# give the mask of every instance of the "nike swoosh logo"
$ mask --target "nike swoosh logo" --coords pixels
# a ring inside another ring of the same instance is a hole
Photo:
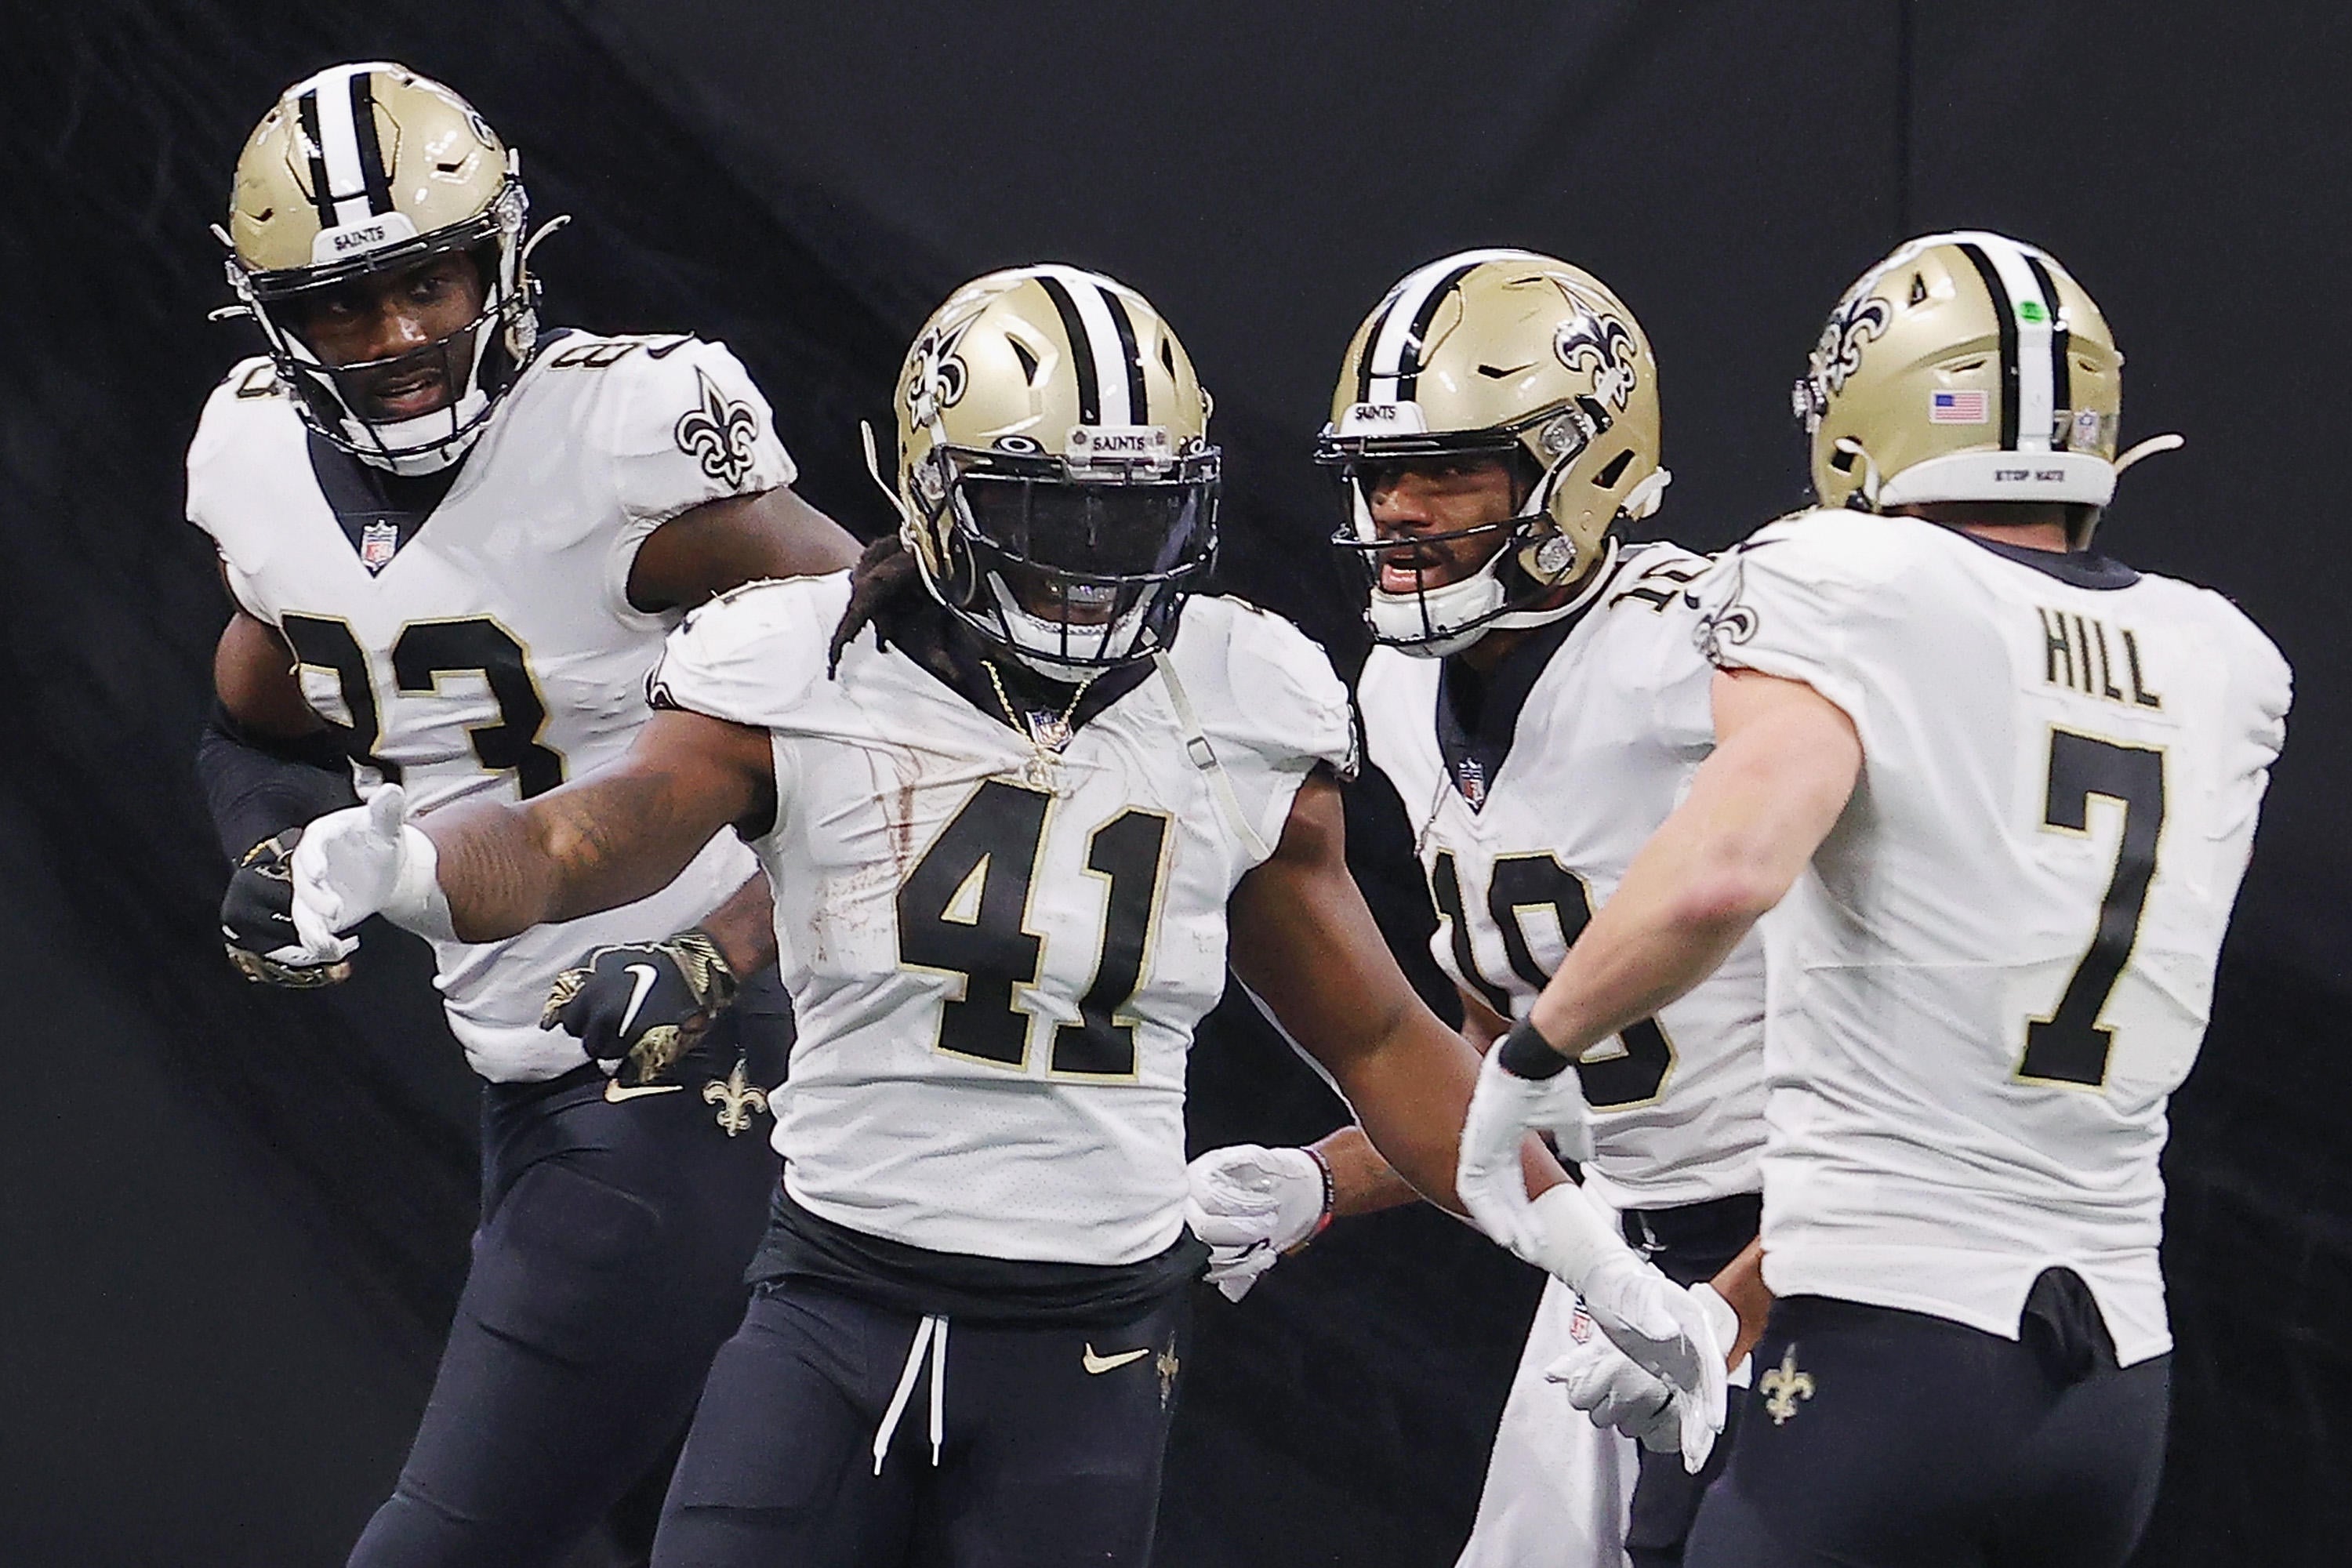
[[[1091,1374],[1099,1374],[1137,1361],[1150,1353],[1149,1347],[1135,1350],[1107,1357],[1097,1354],[1088,1342],[1085,1347],[1082,1361],[1086,1372]]]
[[[656,360],[664,358],[693,340],[691,334],[685,334],[658,346],[648,346],[645,351],[647,358]]]
[[[658,972],[650,964],[633,963],[626,966],[625,972],[635,977],[635,987],[629,1005],[617,1026],[617,1033],[625,1037],[650,990],[658,979]]]
[[[680,1091],[685,1086],[678,1084],[666,1084],[624,1087],[615,1079],[606,1081],[604,1098],[609,1103],[621,1103],[638,1097]]]

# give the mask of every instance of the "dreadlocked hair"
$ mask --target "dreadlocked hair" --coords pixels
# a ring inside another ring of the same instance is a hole
[[[875,626],[877,647],[888,647],[886,615],[911,597],[924,597],[918,561],[907,549],[900,534],[894,531],[868,543],[851,573],[851,595],[829,644],[828,678],[837,676],[839,661],[846,647],[869,625]]]

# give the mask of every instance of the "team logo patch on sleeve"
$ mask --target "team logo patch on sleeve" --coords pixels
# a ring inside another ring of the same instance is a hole
[[[732,489],[739,489],[755,462],[753,448],[759,428],[758,416],[748,402],[729,400],[698,365],[697,376],[700,403],[679,418],[673,432],[680,451],[698,458],[703,473]]]
[[[1711,605],[1686,591],[1685,597],[1690,606],[1701,612],[1693,630],[1694,643],[1702,656],[1719,668],[1737,663],[1731,649],[1752,639],[1759,628],[1759,616],[1755,608],[1744,602],[1744,553],[1757,545],[1752,542],[1736,548],[1730,560],[1728,593],[1716,591],[1721,596]]]

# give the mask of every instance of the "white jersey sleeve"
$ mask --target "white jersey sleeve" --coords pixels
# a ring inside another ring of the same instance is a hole
[[[825,677],[829,640],[849,597],[848,574],[844,572],[824,576],[754,583],[731,590],[690,613],[667,641],[647,684],[652,707],[685,710],[758,729],[782,725],[813,683]]]
[[[242,436],[236,414],[242,404],[276,395],[276,371],[268,356],[255,356],[236,363],[207,397],[186,458],[186,518],[214,540],[227,587],[241,610],[274,626],[279,619],[257,577],[234,557],[215,520],[223,513],[222,492],[237,489],[236,447]]]
[[[617,608],[628,612],[625,584],[638,548],[658,525],[694,507],[732,496],[756,494],[793,481],[797,468],[776,434],[772,408],[744,367],[725,346],[688,337],[649,343],[604,370],[612,486],[627,523],[616,533],[609,559],[608,592]]]
[[[1693,584],[1689,595],[1700,612],[1696,634],[1701,652],[1719,668],[1746,668],[1806,683],[1861,724],[1872,703],[1873,678],[1856,650],[1868,647],[1874,593],[1901,564],[1885,530],[1869,527],[1875,520],[1827,513],[1808,516],[1803,531],[1786,521],[1770,525],[1719,559],[1714,570]]]
[[[1174,659],[1192,705],[1217,752],[1244,754],[1249,765],[1225,768],[1259,837],[1269,847],[1278,842],[1298,789],[1316,765],[1327,765],[1344,777],[1352,775],[1358,763],[1357,736],[1347,691],[1322,648],[1287,620],[1236,599],[1214,596],[1191,602]]]

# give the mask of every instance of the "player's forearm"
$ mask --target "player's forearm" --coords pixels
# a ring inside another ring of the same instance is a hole
[[[355,802],[348,761],[326,731],[299,740],[285,740],[247,731],[224,705],[218,705],[200,737],[196,753],[196,773],[224,850],[234,862],[259,842]]]
[[[772,891],[763,871],[746,879],[729,899],[697,924],[716,944],[729,966],[740,979],[772,964],[778,953],[773,921]]]
[[[565,897],[562,867],[534,829],[526,809],[495,801],[461,802],[415,820],[415,826],[436,846],[436,878],[448,906],[450,921],[459,940],[475,942],[499,940],[557,919]]]
[[[1728,690],[1737,725],[1695,774],[1688,795],[1634,858],[1623,880],[1571,949],[1535,1005],[1530,1017],[1550,1045],[1571,1058],[1678,998],[1711,973],[1793,883],[1838,818],[1859,776],[1860,751],[1849,721],[1808,689],[1783,680],[1735,686]],[[1725,727],[1726,689],[1718,685],[1718,729]]]
[[[415,824],[436,847],[436,876],[459,941],[486,942],[629,903],[657,891],[680,873],[709,837],[663,839],[631,829],[655,816],[659,784],[618,774],[584,781],[518,806],[492,801],[466,802],[429,814]]]
[[[1331,1133],[1312,1146],[1333,1174],[1333,1216],[1341,1217],[1373,1213],[1419,1201],[1422,1194],[1381,1157],[1360,1127],[1351,1124]]]
[[[1333,1172],[1333,1217],[1345,1217],[1380,1212],[1422,1200],[1424,1194],[1386,1161],[1360,1127],[1353,1124],[1334,1132],[1312,1146]],[[1523,1153],[1523,1167],[1529,1194],[1538,1194],[1564,1178],[1564,1173],[1538,1139],[1529,1137]],[[1431,1197],[1459,1215],[1462,1212],[1456,1200]]]
[[[1710,847],[1666,838],[1672,823],[1641,854],[1619,889],[1579,940],[1532,1008],[1529,1018],[1554,1048],[1572,1058],[1682,996],[1721,964],[1771,903],[1707,881],[1702,869]]]
[[[1429,1201],[1459,1215],[1467,1214],[1455,1189],[1462,1129],[1476,1079],[1477,1056],[1460,1037],[1424,1012],[1401,1019],[1395,1030],[1371,1048],[1342,1064],[1331,1064],[1374,1154],[1390,1166],[1392,1174]],[[1531,1198],[1567,1179],[1564,1173],[1538,1139],[1528,1137],[1522,1157],[1527,1190]]]

